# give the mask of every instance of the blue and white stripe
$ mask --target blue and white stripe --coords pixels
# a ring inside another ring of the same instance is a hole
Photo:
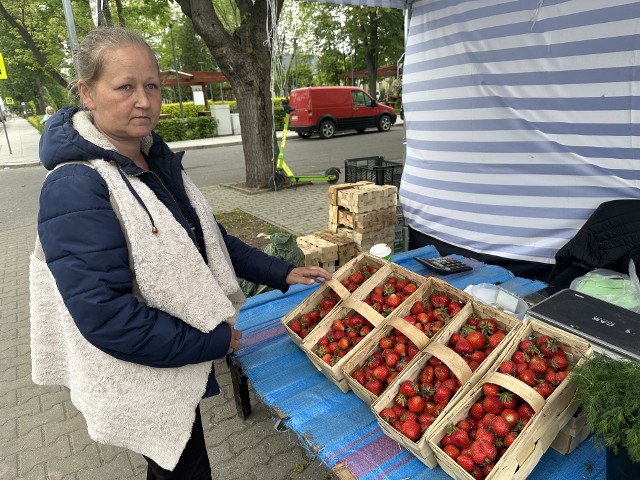
[[[412,228],[463,248],[509,258],[552,263],[557,250],[571,238],[600,203],[617,198],[640,198],[640,0],[421,0],[414,2],[404,65],[403,90],[407,140],[407,152],[400,193],[405,219]]]

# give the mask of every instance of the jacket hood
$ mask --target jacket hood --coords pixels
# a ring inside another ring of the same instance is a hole
[[[39,153],[40,161],[47,170],[51,170],[61,163],[71,161],[81,161],[99,159],[116,160],[127,173],[132,173],[139,168],[128,158],[118,153],[117,149],[94,127],[92,114],[77,107],[65,107],[57,112],[47,121],[39,143]],[[141,149],[147,153],[155,139],[150,135],[142,140]]]

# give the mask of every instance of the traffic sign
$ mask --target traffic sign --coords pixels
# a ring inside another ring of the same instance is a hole
[[[7,74],[4,63],[3,57],[1,53],[0,54],[0,79],[8,79]]]
[[[10,105],[14,104],[14,101],[12,97],[6,97],[5,99],[5,103],[8,105]]]

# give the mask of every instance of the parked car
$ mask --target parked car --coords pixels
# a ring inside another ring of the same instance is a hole
[[[378,102],[362,89],[357,87],[325,86],[317,86],[295,89],[290,92],[289,105],[291,110],[289,128],[303,138],[308,138],[316,132],[321,138],[332,138],[336,131],[349,130],[355,130],[360,134],[368,128],[376,128],[381,132],[389,131],[392,125],[396,122],[397,116],[394,109]]]

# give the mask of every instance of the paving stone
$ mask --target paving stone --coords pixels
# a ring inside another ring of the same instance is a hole
[[[103,480],[126,479],[134,478],[135,472],[127,454],[125,451],[121,451],[116,457],[109,461],[104,461],[98,466],[94,468],[82,469],[77,472],[77,476],[79,480]]]
[[[31,449],[31,450],[36,449],[44,445],[43,438],[43,431],[39,428],[34,428],[24,435],[10,438],[8,441],[0,441],[0,450],[5,454],[11,454],[18,453],[24,450]]]
[[[74,474],[79,471],[99,468],[101,465],[101,460],[98,451],[97,445],[93,444],[81,451],[64,458],[54,459],[48,462],[47,469],[51,472],[55,472],[56,475],[63,477],[72,473]]]
[[[71,450],[68,437],[61,437],[59,440],[49,445],[45,445],[39,448],[25,449],[18,454],[19,475],[27,474],[34,466],[53,460],[68,457],[71,455]]]
[[[47,423],[54,422],[61,422],[65,420],[64,410],[61,404],[57,404],[48,409],[27,415],[22,416],[18,418],[18,435],[20,436],[24,435],[33,428],[39,427]]]

